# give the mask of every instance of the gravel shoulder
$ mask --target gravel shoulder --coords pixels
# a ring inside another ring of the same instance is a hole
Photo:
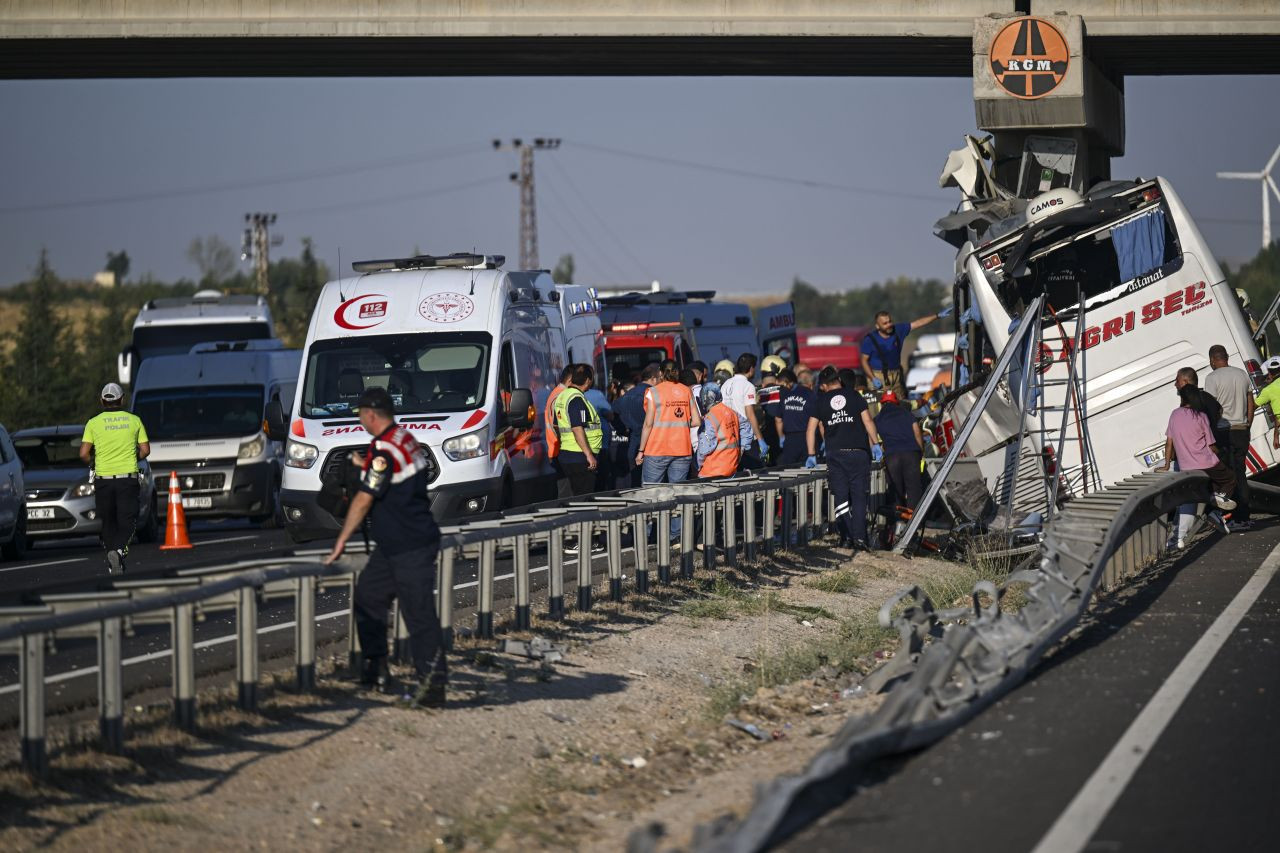
[[[459,641],[448,708],[434,712],[409,710],[390,697],[365,696],[330,669],[313,696],[291,694],[287,679],[264,680],[265,699],[255,715],[236,711],[229,692],[202,694],[201,730],[189,735],[167,726],[165,705],[136,709],[128,721],[125,754],[108,756],[94,750],[90,727],[53,746],[50,778],[36,785],[10,764],[0,771],[0,847],[101,850],[128,840],[134,849],[244,849],[261,846],[334,850],[380,844],[396,849],[619,850],[636,828],[661,822],[672,845],[687,842],[696,824],[748,810],[757,784],[802,768],[849,716],[873,710],[879,698],[841,695],[893,649],[896,637],[875,624],[875,613],[886,598],[906,584],[965,589],[961,565],[928,559],[859,554],[818,545],[733,570],[719,569],[616,605],[608,604],[511,638],[544,637],[566,647],[564,659],[551,665],[494,651],[495,642]],[[756,728],[758,737],[725,722],[731,718]]]

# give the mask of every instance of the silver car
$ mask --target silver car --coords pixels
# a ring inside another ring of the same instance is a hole
[[[23,429],[13,434],[13,442],[24,469],[26,516],[26,534],[29,539],[100,535],[101,521],[97,518],[93,483],[89,479],[89,471],[78,455],[84,428],[78,425]],[[136,537],[143,542],[155,541],[161,528],[157,516],[153,480],[145,459],[138,464],[142,472]]]

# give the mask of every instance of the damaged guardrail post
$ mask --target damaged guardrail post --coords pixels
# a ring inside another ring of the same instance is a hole
[[[100,737],[103,749],[111,753],[119,753],[123,747],[123,695],[122,622],[121,618],[108,618],[99,623],[98,652],[99,673],[98,678],[100,713],[99,718]]]
[[[347,628],[348,666],[350,671],[357,672],[360,665],[360,650],[358,642],[358,632],[356,628],[356,616],[355,593],[357,575],[354,571],[350,577],[347,589],[348,612],[346,621]]]
[[[309,692],[315,689],[316,677],[315,656],[316,614],[315,609],[316,577],[312,575],[297,577],[295,599],[295,648],[297,689],[301,692]]]
[[[236,610],[237,640],[237,670],[238,706],[244,710],[255,710],[257,695],[257,684],[259,676],[257,620],[257,589],[251,585],[236,590],[237,603]]]
[[[828,532],[824,526],[826,517],[833,517],[826,515],[827,495],[824,479],[816,479],[811,482],[813,494],[813,512],[814,538],[824,537]]]
[[[584,612],[590,610],[592,606],[592,532],[593,526],[590,521],[582,521],[578,526],[577,593],[577,609]]]
[[[480,543],[480,555],[478,583],[477,635],[483,638],[493,638],[493,612],[496,539],[487,539]]]
[[[658,579],[661,584],[669,584],[671,580],[671,552],[670,529],[671,514],[669,509],[661,509],[658,513],[658,519],[655,529],[655,535],[657,546],[657,563]]]
[[[551,620],[562,620],[565,614],[564,595],[564,528],[557,526],[548,532],[549,581],[548,588],[548,615]]]
[[[757,493],[753,491],[746,494],[743,501],[744,513],[744,555],[747,562],[751,563],[755,561],[757,557],[756,509],[757,505]]]
[[[517,535],[515,539],[514,550],[515,618],[515,625],[517,630],[526,630],[531,627],[530,590],[529,535]]]
[[[439,561],[439,573],[437,581],[437,606],[446,650],[452,650],[454,642],[453,613],[454,609],[453,591],[454,583],[456,547],[445,547],[440,554]]]
[[[194,606],[191,602],[173,606],[171,634],[173,693],[174,703],[174,722],[180,728],[187,731],[194,730],[196,722],[194,632]]]
[[[646,529],[647,514],[643,512],[632,517],[630,521],[630,527],[636,566],[636,592],[642,594],[648,594],[650,585]]]
[[[43,631],[22,636],[20,644],[20,682],[22,686],[21,724],[21,761],[23,769],[33,776],[42,777],[47,773],[45,702],[45,670],[44,661],[47,636]]]
[[[607,539],[610,600],[614,602],[619,602],[623,601],[622,574],[621,519],[612,517],[607,523]]]
[[[394,639],[392,649],[392,661],[399,663],[406,663],[410,661],[411,655],[409,647],[409,634],[400,600],[398,596],[392,605],[391,614],[394,627]]]
[[[682,522],[680,538],[681,555],[680,553],[681,578],[692,579],[694,572],[695,505],[687,502],[680,505],[680,510]]]

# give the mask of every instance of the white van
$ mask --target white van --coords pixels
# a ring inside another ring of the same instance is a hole
[[[953,360],[956,337],[954,332],[948,333],[928,333],[920,335],[908,359],[908,368],[905,383],[909,396],[920,397],[932,389],[934,380],[939,372],[950,371]]]
[[[1209,348],[1217,343],[1227,348],[1230,364],[1247,370],[1257,391],[1263,381],[1261,359],[1244,312],[1188,211],[1167,180],[1112,182],[1094,188],[1088,196],[1055,204],[1030,202],[1028,222],[979,246],[966,242],[958,256],[958,293],[963,305],[977,305],[994,351],[1000,352],[1011,337],[1011,324],[1041,292],[1050,307],[1042,323],[1045,342],[1034,366],[1044,383],[1044,400],[1050,408],[1064,405],[1068,367],[1063,339],[1073,339],[1081,309],[1075,296],[1078,283],[1084,292],[1085,416],[1096,461],[1097,480],[1105,486],[1163,463],[1164,435],[1170,412],[1180,404],[1172,383],[1179,367],[1192,367],[1206,377]],[[1017,413],[1007,383],[992,400],[966,450],[977,458],[989,483],[1006,468],[1003,450],[1017,430]],[[1267,438],[1271,413],[1260,411],[1254,422],[1246,466],[1250,476],[1275,465],[1280,454]],[[1073,413],[1060,466],[1072,491],[1082,479],[1082,463]],[[963,422],[981,389],[974,389],[956,399],[943,427],[948,436]],[[969,371],[979,369],[977,349],[970,351]],[[1040,207],[1054,212],[1037,216]]]
[[[117,357],[118,382],[126,387],[132,383],[143,360],[159,355],[186,355],[195,344],[211,341],[265,340],[274,338],[274,325],[265,297],[253,295],[228,295],[216,290],[202,290],[190,297],[160,298],[149,301],[142,306],[133,324],[131,342]]]
[[[195,517],[243,517],[260,524],[272,525],[278,520],[279,494],[284,459],[282,442],[270,439],[263,430],[266,405],[294,399],[301,351],[285,349],[281,340],[266,340],[209,342],[195,345],[188,354],[153,356],[142,363],[136,378],[131,409],[145,424],[151,447],[149,461],[154,479],[158,518],[164,518],[167,505],[170,473],[177,471],[185,511]]]
[[[437,519],[471,515],[556,497],[555,476],[546,452],[542,409],[567,360],[563,306],[566,301],[546,271],[512,272],[501,270],[502,256],[456,255],[354,263],[355,276],[327,283],[320,294],[309,330],[292,414],[268,410],[268,422],[273,434],[288,434],[282,497],[287,527],[297,541],[337,535],[338,521],[315,504],[323,475],[343,464],[351,450],[366,448],[370,440],[352,409],[366,387],[385,387],[395,403],[397,421],[412,432],[429,451],[429,493]],[[583,322],[577,334],[595,338],[599,317]],[[570,315],[595,318],[593,308]]]

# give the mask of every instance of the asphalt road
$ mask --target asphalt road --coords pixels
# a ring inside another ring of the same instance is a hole
[[[1264,528],[1199,544],[1184,559],[1138,591],[1101,609],[1090,628],[1041,667],[1027,683],[932,748],[871,767],[861,788],[849,801],[783,845],[782,849],[810,853],[845,851],[958,851],[1064,853],[1079,851],[1181,851],[1274,849],[1273,824],[1280,791],[1280,583],[1264,566],[1280,564],[1280,523],[1270,520]]]

